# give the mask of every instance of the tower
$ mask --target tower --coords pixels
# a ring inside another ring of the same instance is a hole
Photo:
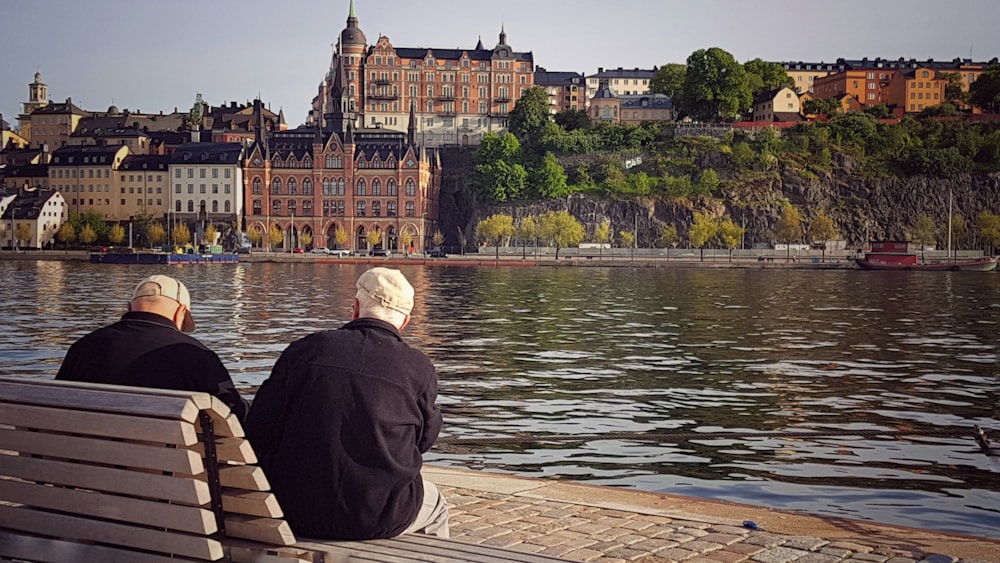
[[[33,82],[29,84],[29,101],[22,103],[22,113],[17,117],[21,134],[26,140],[31,141],[31,129],[30,116],[32,112],[48,105],[47,85],[43,83],[40,71],[36,71]]]

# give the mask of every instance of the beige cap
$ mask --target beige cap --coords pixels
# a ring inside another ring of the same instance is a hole
[[[397,311],[404,314],[409,314],[413,307],[414,301],[414,290],[403,274],[397,270],[381,267],[377,267],[369,270],[360,276],[356,284],[359,298],[363,296],[372,299],[383,307]]]
[[[185,307],[185,316],[182,326],[182,332],[192,332],[195,328],[195,324],[191,316],[191,301],[189,293],[185,285],[180,281],[166,275],[153,275],[139,282],[133,291],[132,300],[145,297],[163,296],[178,302]]]

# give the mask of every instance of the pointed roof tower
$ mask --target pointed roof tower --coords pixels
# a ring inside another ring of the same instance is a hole
[[[480,35],[478,39],[477,43],[475,47],[475,50],[485,50],[485,48],[482,42],[481,35]]]
[[[411,100],[409,115],[409,120],[408,124],[407,133],[408,142],[411,146],[415,144],[415,131],[416,127],[415,125],[416,121],[415,110],[416,101]]]
[[[355,12],[354,4],[354,0],[350,0],[349,14],[347,20],[347,27],[341,32],[340,41],[342,48],[352,51],[366,47],[367,43],[366,37],[358,25],[358,19]]]

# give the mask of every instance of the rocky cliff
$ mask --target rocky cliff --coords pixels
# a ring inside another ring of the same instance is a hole
[[[905,239],[905,234],[921,212],[929,215],[938,226],[939,241],[942,246],[946,242],[950,193],[953,213],[962,215],[971,226],[982,211],[1000,213],[1000,174],[974,173],[947,178],[919,177],[871,177],[856,172],[850,158],[840,158],[831,171],[819,176],[786,170],[748,179],[720,173],[723,180],[721,197],[676,198],[642,198],[620,201],[574,194],[564,199],[503,204],[476,202],[465,186],[472,169],[472,151],[456,149],[446,151],[442,156],[444,171],[441,200],[441,229],[450,245],[459,244],[459,232],[471,243],[476,222],[494,213],[507,213],[517,219],[550,211],[567,210],[585,225],[589,236],[600,221],[611,220],[613,232],[637,230],[637,245],[644,247],[654,246],[666,224],[674,224],[681,240],[686,241],[695,210],[719,217],[729,215],[736,224],[744,227],[746,246],[756,242],[775,242],[770,233],[781,213],[783,202],[788,201],[799,210],[805,230],[818,212],[822,211],[833,220],[840,238],[846,240],[848,245],[858,245],[870,240]],[[702,162],[703,166],[721,164]]]

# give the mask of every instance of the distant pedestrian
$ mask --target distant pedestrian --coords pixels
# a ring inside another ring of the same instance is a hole
[[[71,346],[56,376],[56,380],[63,380],[204,392],[218,396],[242,421],[246,416],[247,404],[236,389],[228,371],[216,354],[194,338],[184,333],[194,331],[195,325],[190,311],[191,303],[190,294],[182,282],[164,275],[154,275],[140,281],[133,291],[127,312],[115,323],[86,335]]]

